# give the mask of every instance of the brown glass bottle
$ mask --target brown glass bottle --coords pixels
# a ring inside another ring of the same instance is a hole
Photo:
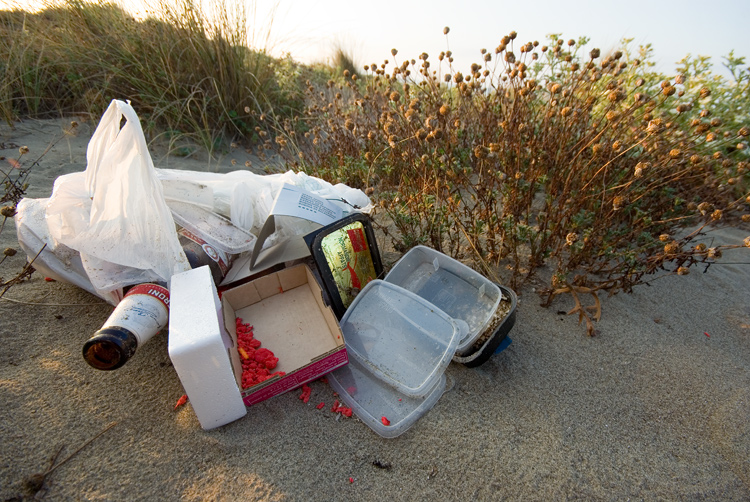
[[[89,365],[99,370],[113,370],[121,367],[132,357],[138,347],[150,339],[167,325],[169,308],[169,292],[166,287],[157,284],[145,283],[130,288],[102,327],[83,345],[83,356]]]

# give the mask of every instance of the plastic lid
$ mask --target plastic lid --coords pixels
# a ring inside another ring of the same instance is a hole
[[[393,267],[384,280],[402,287],[425,299],[454,319],[464,323],[464,331],[457,348],[457,353],[462,355],[468,352],[487,327],[498,307],[502,297],[502,293],[497,285],[477,272],[454,259],[433,249],[423,246],[417,246],[408,251]]]
[[[168,205],[176,223],[228,254],[235,255],[253,249],[256,241],[256,236],[235,225],[229,220],[218,214],[196,205],[184,202],[174,201],[169,201]]]
[[[375,377],[353,357],[349,364],[328,374],[328,381],[344,403],[367,425],[382,437],[389,438],[397,437],[405,432],[420,418],[435,405],[444,392],[447,378],[442,373],[425,397],[418,398],[405,396],[381,380]]]
[[[371,373],[403,394],[413,397],[423,397],[431,391],[449,363],[457,347],[460,331],[450,317],[422,298],[396,285],[379,280],[373,280],[360,292],[342,318],[340,322],[348,354],[357,359]]]

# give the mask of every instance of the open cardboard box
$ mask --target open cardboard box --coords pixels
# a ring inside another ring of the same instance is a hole
[[[225,291],[220,301],[207,266],[172,276],[169,339],[170,357],[202,427],[208,429],[223,425],[246,415],[246,407],[300,386],[348,363],[344,341],[336,316],[324,300],[321,288],[307,265],[302,264],[278,271]],[[235,320],[237,316],[253,326],[255,337],[280,359],[274,371],[283,371],[287,375],[274,377],[247,389],[241,390],[241,365],[237,345]]]

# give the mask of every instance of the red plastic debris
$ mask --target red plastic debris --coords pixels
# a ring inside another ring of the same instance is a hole
[[[278,363],[279,359],[275,357],[274,353],[268,349],[264,348],[260,348],[261,344],[260,340],[254,339],[254,329],[252,325],[245,323],[239,316],[236,320],[236,327],[238,351],[241,357],[242,369],[241,384],[243,389],[256,385],[276,376],[284,376],[286,372],[278,371],[272,373],[269,371],[275,369]]]
[[[704,332],[704,334],[705,336],[710,338],[710,335],[706,332]]]
[[[323,402],[319,403],[316,407],[319,411],[320,410],[325,407],[325,403]]]
[[[177,401],[174,408],[176,410],[177,408],[182,406],[187,403],[188,399],[188,396],[186,395],[182,395]]]
[[[352,416],[353,412],[351,408],[340,405],[339,401],[337,399],[331,409],[332,413],[340,413],[344,416],[348,418]]]
[[[349,477],[349,481],[351,485],[354,481],[353,477]]]
[[[45,281],[48,282],[56,282],[56,280],[52,278],[48,277],[45,277]]]
[[[299,397],[304,403],[308,403],[310,398],[311,392],[311,388],[306,384],[305,383],[302,387],[302,393]]]
[[[390,421],[384,416],[381,417],[381,422],[386,426],[390,426]]]

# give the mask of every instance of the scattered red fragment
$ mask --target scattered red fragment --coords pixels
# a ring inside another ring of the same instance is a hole
[[[710,335],[706,332],[704,332],[704,334],[705,336],[710,338]]]
[[[306,384],[305,383],[302,387],[302,393],[299,397],[299,399],[303,400],[304,403],[308,403],[310,398],[311,392],[311,388]]]
[[[353,477],[349,477],[349,481],[351,485],[354,481]]]
[[[45,277],[45,281],[48,282],[56,282],[56,280],[52,278],[48,277]]]
[[[390,421],[384,416],[381,417],[381,423],[382,421],[383,425],[388,426],[390,425]]]
[[[325,407],[325,403],[323,402],[319,403],[316,407],[319,411],[320,410]]]
[[[183,395],[178,399],[174,408],[175,410],[179,407],[182,406],[187,403],[188,399],[188,397],[187,395]]]
[[[332,412],[336,413],[340,405],[338,400],[335,400],[333,405],[331,409]]]

